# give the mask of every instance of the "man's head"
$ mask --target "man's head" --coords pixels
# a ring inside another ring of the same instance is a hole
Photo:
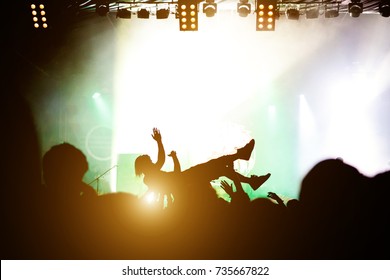
[[[44,154],[42,165],[43,163],[43,177],[45,182],[47,186],[52,187],[68,186],[71,187],[75,184],[81,183],[84,176],[88,169],[88,163],[86,158],[82,151],[81,151],[74,146],[68,143],[65,143],[53,146],[49,151]]]

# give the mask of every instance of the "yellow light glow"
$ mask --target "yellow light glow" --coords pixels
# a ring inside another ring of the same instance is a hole
[[[33,16],[37,15],[37,11],[33,10],[32,13],[32,15],[35,15]]]
[[[181,5],[181,9],[184,10],[187,8],[186,5],[182,4],[184,5]]]
[[[259,18],[258,20],[259,22],[263,22],[264,20],[264,18]]]
[[[41,11],[41,15],[44,16],[46,14],[45,11]]]
[[[268,18],[268,22],[271,23],[273,22],[273,19],[272,18]]]
[[[38,21],[38,18],[37,17],[33,17],[33,21],[36,22]]]
[[[193,16],[195,16],[195,11],[191,11],[190,15]]]
[[[272,10],[274,8],[273,5],[269,5],[268,8],[270,10]]]
[[[196,6],[193,4],[191,4],[190,9],[194,10]]]
[[[264,5],[262,4],[260,4],[259,7],[259,9],[264,9]]]
[[[39,28],[39,24],[37,23],[35,23],[34,26],[35,28]]]
[[[181,20],[184,24],[187,20],[186,18],[181,18]]]
[[[47,28],[48,26],[48,24],[47,23],[43,23],[43,28]]]
[[[263,29],[264,27],[264,25],[262,24],[260,24],[258,25],[259,29]]]
[[[191,18],[191,22],[193,23],[197,20],[195,18]]]
[[[182,27],[182,29],[187,29],[187,25],[185,24],[183,24]]]
[[[35,4],[31,4],[31,9],[36,9],[36,5]]]
[[[273,27],[273,25],[272,24],[268,24],[267,27],[268,29],[272,29]]]
[[[261,10],[259,13],[260,16],[263,16],[264,14],[263,10],[262,12]]]
[[[46,22],[46,18],[44,17],[42,17],[42,21],[45,22]]]
[[[268,14],[268,16],[273,16],[273,12],[271,11],[269,11]]]
[[[184,18],[187,14],[184,10],[181,14]]]
[[[44,9],[45,8],[43,4],[40,4],[39,8],[40,6],[40,9]]]
[[[196,25],[195,24],[191,24],[191,29],[196,29]]]
[[[147,203],[148,203],[150,204],[155,202],[156,201],[156,197],[154,192],[150,192],[146,197],[146,199]]]

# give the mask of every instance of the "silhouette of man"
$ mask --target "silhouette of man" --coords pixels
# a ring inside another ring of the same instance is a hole
[[[74,146],[68,143],[63,143],[53,146],[44,156],[42,165],[44,181],[50,192],[66,197],[74,198],[82,196],[83,197],[96,197],[97,193],[93,188],[82,181],[83,177],[88,169],[88,163],[84,154]]]
[[[144,175],[144,182],[149,188],[157,190],[158,192],[166,194],[173,193],[173,194],[182,192],[184,188],[188,191],[187,187],[191,187],[207,183],[222,176],[231,177],[233,162],[238,159],[249,160],[255,143],[253,139],[243,147],[237,150],[236,154],[225,155],[197,165],[183,171],[179,169],[172,172],[161,171],[161,169],[165,161],[165,152],[160,131],[154,127],[152,136],[158,145],[158,159],[156,163],[152,162],[149,155],[140,155],[135,161],[135,172],[137,176]],[[253,189],[257,189],[270,177],[270,173],[263,176],[255,176],[247,177],[234,171],[235,174],[241,182],[247,183],[251,185]]]

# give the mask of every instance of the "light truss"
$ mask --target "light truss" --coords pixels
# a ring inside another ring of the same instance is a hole
[[[191,2],[191,6],[196,6],[196,14],[202,11],[202,4],[212,2],[220,11],[232,9],[236,10],[236,14],[240,15],[237,9],[237,5],[243,0],[218,1],[206,0],[170,0],[166,1],[162,0],[153,1],[133,0],[123,1],[111,2],[110,9],[111,12],[117,12],[117,17],[122,18],[131,18],[131,14],[138,14],[140,10],[147,11],[150,15],[155,16],[160,19],[168,18],[169,14],[174,14],[176,19],[182,20],[182,16],[178,13],[181,12],[180,7],[184,4]],[[272,19],[266,19],[272,21],[272,27],[268,22],[265,26],[269,28],[260,28],[264,24],[256,22],[256,31],[266,30],[271,31],[275,30],[275,20],[279,20],[280,16],[284,16],[288,19],[293,19],[297,20],[301,18],[312,19],[321,17],[328,18],[333,18],[342,13],[349,13],[348,6],[345,5],[345,1],[337,0],[316,0],[312,1],[308,0],[300,0],[296,1],[290,0],[285,1],[281,0],[273,0],[274,5],[273,15]],[[246,3],[256,8],[251,10],[249,15],[256,15],[256,21],[261,20],[258,15],[258,7],[255,5],[259,2],[268,0],[247,0]],[[180,31],[190,31],[187,24],[180,24]],[[189,26],[197,26],[192,31],[198,30],[198,19],[196,15],[196,24],[193,23]],[[159,16],[158,10],[165,9],[165,16]],[[291,16],[291,11],[295,12],[296,16]],[[149,18],[149,16],[141,17],[138,15],[137,18]],[[352,0],[360,3],[361,0]],[[364,6],[361,11],[364,13]],[[299,17],[304,15],[306,17]],[[210,14],[205,16],[211,16]]]

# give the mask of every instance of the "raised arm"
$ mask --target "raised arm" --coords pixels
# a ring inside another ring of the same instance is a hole
[[[286,207],[286,206],[283,201],[276,193],[272,192],[268,192],[267,198],[268,197],[274,200],[278,203],[278,205],[285,207]]]
[[[240,180],[238,176],[239,174],[232,168],[227,167],[226,172],[226,176],[232,180],[235,186],[236,190],[236,192],[233,191],[233,186],[228,184],[227,181],[221,181],[221,187],[230,195],[231,199],[231,203],[237,205],[244,205],[250,202],[249,196],[245,192],[242,187],[241,181]]]
[[[177,156],[176,151],[171,151],[171,152],[168,156],[172,157],[174,165],[174,172],[181,172],[181,166]]]
[[[162,143],[162,138],[160,132],[157,128],[153,128],[153,132],[152,136],[155,141],[157,142],[158,146],[158,158],[156,163],[155,164],[158,169],[161,169],[165,162],[165,152],[164,147]]]

